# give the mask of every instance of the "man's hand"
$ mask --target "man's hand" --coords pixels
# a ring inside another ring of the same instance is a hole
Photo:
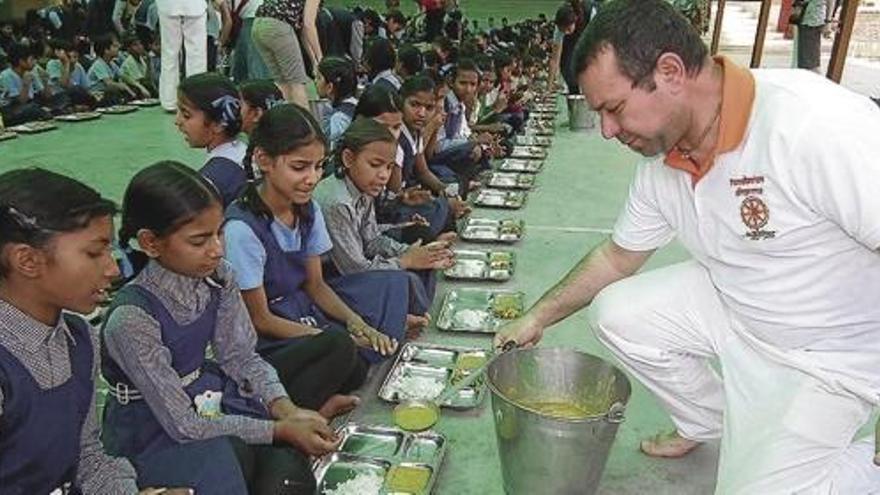
[[[543,336],[544,331],[544,327],[537,322],[529,313],[522,317],[504,325],[497,331],[494,341],[495,347],[500,349],[509,341],[514,341],[518,347],[531,347],[537,344]]]

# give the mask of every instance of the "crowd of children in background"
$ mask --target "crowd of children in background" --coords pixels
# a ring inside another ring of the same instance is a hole
[[[332,451],[339,445],[327,423],[360,402],[351,392],[363,384],[370,365],[385,359],[429,324],[438,270],[452,266],[455,221],[470,211],[464,200],[491,159],[505,157],[528,118],[529,90],[551,53],[554,25],[543,19],[481,27],[453,11],[440,36],[425,44],[396,9],[382,17],[371,11],[351,14],[368,24],[360,61],[348,54],[327,52],[314,68],[317,93],[329,103],[315,112],[287,102],[277,85],[265,79],[234,80],[220,71],[189,76],[179,84],[175,122],[188,146],[206,150],[204,165],[197,171],[177,162],[158,162],[137,173],[125,191],[116,231],[113,227],[117,207],[84,184],[37,168],[0,174],[0,378],[1,452],[15,451],[42,464],[39,470],[0,462],[0,485],[18,487],[20,493],[47,493],[69,482],[86,493],[134,493],[136,486],[190,486],[200,493],[314,493],[308,457]],[[141,7],[135,2],[130,32],[114,14],[108,34],[65,39],[68,16],[55,31],[31,29],[24,44],[5,26],[1,45],[10,65],[0,76],[7,124],[155,95],[156,39]],[[61,386],[65,377],[52,374],[45,382],[21,379],[47,363],[22,357],[19,333],[49,348],[50,364],[77,378],[76,387]],[[105,311],[99,341],[90,339],[86,323],[66,311],[87,314],[106,301],[111,285],[119,287]],[[99,372],[110,391],[101,419],[95,414],[93,396]],[[42,447],[27,435],[43,436],[48,421],[61,441]],[[53,12],[36,15],[53,27]],[[103,451],[98,438],[98,422],[103,421]],[[24,389],[24,400],[6,391]]]

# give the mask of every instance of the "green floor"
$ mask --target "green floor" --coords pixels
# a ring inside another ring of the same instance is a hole
[[[512,212],[478,210],[479,216],[513,216],[526,220],[526,238],[515,247],[519,259],[515,278],[504,286],[524,290],[530,303],[563,275],[591,247],[607,234],[623,201],[638,158],[613,143],[605,142],[595,134],[571,133],[561,125],[547,163],[523,210]],[[119,199],[128,180],[139,169],[158,160],[173,159],[198,167],[204,159],[204,151],[187,149],[173,124],[173,117],[153,108],[128,115],[103,117],[100,121],[62,125],[55,131],[0,143],[0,171],[27,166],[39,166],[66,173],[95,186],[111,198]],[[702,494],[711,492],[717,448],[707,447],[682,461],[661,461],[644,458],[635,448],[640,437],[671,426],[667,417],[639,385],[634,383],[634,392],[605,474],[601,494],[635,494],[648,493]],[[436,429],[448,436],[451,447],[436,489],[439,494],[501,494],[501,481],[489,400],[477,410],[465,413],[445,413]],[[582,312],[559,325],[546,336],[544,346],[564,346],[608,356],[586,328],[586,315]],[[375,397],[376,388],[386,369],[377,369],[361,394],[367,400],[354,419],[370,423],[390,424],[390,408]],[[485,337],[452,336],[429,329],[423,340],[489,347],[491,341]],[[687,257],[681,248],[662,249],[651,261],[650,266],[664,265]],[[442,282],[438,294],[442,295],[450,284]]]

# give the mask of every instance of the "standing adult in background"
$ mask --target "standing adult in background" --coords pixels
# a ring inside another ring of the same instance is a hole
[[[797,67],[816,72],[820,72],[821,58],[821,37],[829,38],[836,23],[833,16],[835,0],[805,0],[800,7],[801,14],[797,20],[797,41],[796,45],[797,57]]]
[[[363,57],[364,45],[364,24],[353,11],[342,7],[323,6],[317,18],[317,26],[321,48],[324,56],[350,57],[358,67]]]
[[[549,71],[549,79],[552,89],[554,89],[561,71],[564,74],[569,70],[571,54],[571,50],[566,51],[567,58],[562,58],[565,37],[573,33],[576,28],[577,17],[574,10],[569,3],[560,6],[556,13],[554,22],[555,26],[551,45],[552,47]],[[572,88],[569,86],[570,94]]]
[[[161,38],[161,66],[159,96],[162,107],[167,111],[175,111],[177,107],[177,88],[181,78],[180,67],[181,48],[185,48],[186,77],[207,71],[207,4],[205,0],[156,0],[158,9]]]
[[[231,76],[237,82],[252,80],[270,79],[271,75],[253,41],[252,36],[252,30],[257,10],[262,4],[264,0],[231,0],[230,9],[233,17],[241,19],[240,28],[232,33],[232,38],[227,41],[233,48]]]
[[[576,75],[572,73],[569,67],[575,45],[590,19],[591,15],[593,0],[566,0],[565,4],[570,6],[574,14],[574,28],[563,37],[562,42],[560,70],[568,88],[569,94],[579,94],[579,89]]]
[[[443,29],[445,15],[446,13],[444,0],[417,0],[421,8],[425,15],[425,27],[426,31],[425,42],[431,43],[440,35]]]
[[[300,36],[313,67],[317,67],[323,57],[316,22],[320,0],[265,0],[257,11],[252,31],[253,40],[272,76],[287,101],[308,108],[308,97],[306,91],[306,84],[309,80],[306,70]]]

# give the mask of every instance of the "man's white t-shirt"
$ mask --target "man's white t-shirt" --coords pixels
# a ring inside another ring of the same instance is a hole
[[[724,303],[753,336],[779,349],[807,353],[814,365],[876,392],[880,401],[880,187],[880,109],[869,100],[806,70],[755,70],[755,100],[744,139],[735,150],[717,156],[713,167],[695,185],[689,173],[666,166],[661,158],[640,166],[631,188],[628,201],[618,220],[613,235],[614,243],[634,252],[657,249],[676,237],[707,270]]]

